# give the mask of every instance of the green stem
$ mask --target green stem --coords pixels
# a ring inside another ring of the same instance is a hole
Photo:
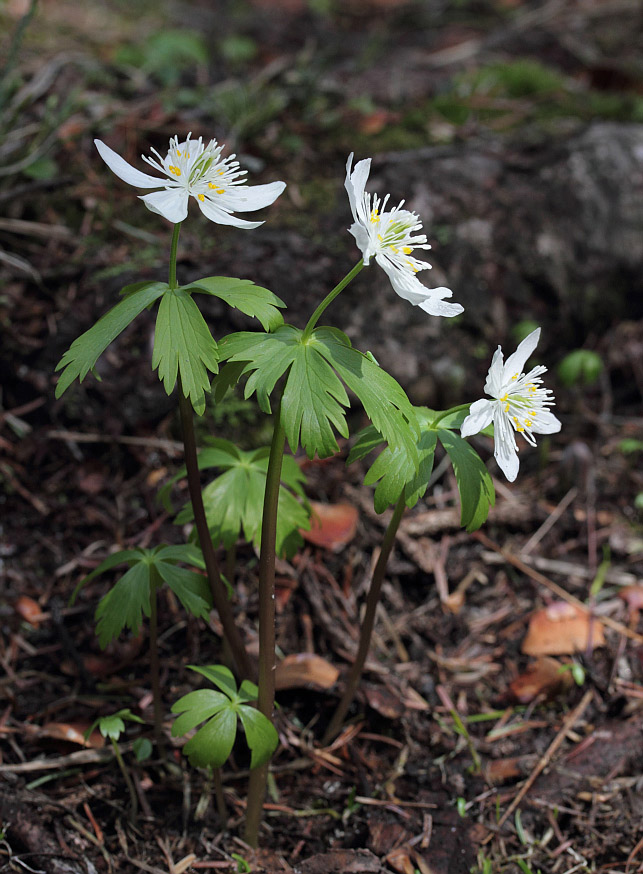
[[[162,581],[155,567],[151,567],[150,572],[150,606],[149,629],[150,640],[149,645],[150,670],[153,694],[154,732],[159,759],[165,759],[165,746],[163,732],[162,702],[160,680],[160,664],[158,646],[158,590]]]
[[[220,572],[206,517],[201,490],[192,407],[188,398],[184,395],[181,381],[179,376],[179,401],[188,485],[199,542],[204,558],[206,570],[214,604],[223,627],[223,632],[232,652],[238,672],[242,678],[250,678],[252,674],[251,664],[238,628],[235,622],[232,610]]]
[[[192,405],[184,393],[180,374],[178,380],[179,405],[189,492],[200,545],[204,558],[206,570],[214,604],[223,627],[224,636],[230,646],[237,669],[242,678],[250,678],[252,674],[251,664],[238,628],[235,623],[233,613],[220,572],[205,513],[201,490]],[[177,288],[176,264],[178,243],[181,224],[174,225],[170,251],[169,268],[169,287]]]
[[[347,679],[344,693],[324,735],[322,745],[328,745],[340,731],[343,721],[356,693],[362,674],[368,653],[387,563],[394,543],[396,534],[405,508],[405,493],[402,492],[385,533],[380,552],[374,571],[366,602],[366,609],[361,629],[358,650]]]
[[[177,280],[176,266],[178,242],[180,233],[181,223],[176,223],[174,226],[171,244],[169,266],[169,281],[168,283],[171,289],[175,289],[178,285]]]
[[[262,521],[261,547],[259,569],[259,655],[258,710],[272,722],[274,706],[275,682],[275,586],[276,536],[278,501],[285,441],[285,431],[281,419],[280,406],[275,413],[275,422],[267,472]],[[251,771],[248,790],[245,831],[245,840],[252,848],[257,846],[267,782],[269,762]]]
[[[126,784],[128,791],[130,795],[131,803],[130,821],[134,824],[136,821],[138,813],[138,801],[135,788],[133,782],[123,759],[116,741],[110,737],[111,742],[114,754]]]
[[[434,429],[439,422],[448,416],[452,414],[461,410],[469,409],[472,402],[468,402],[453,407],[447,410],[442,412],[432,420],[430,427]]]
[[[330,304],[341,292],[358,274],[363,269],[364,265],[363,259],[361,259],[353,268],[323,300],[315,310],[308,322],[304,330],[302,337],[302,342],[307,341],[311,335],[317,322],[324,311]]]

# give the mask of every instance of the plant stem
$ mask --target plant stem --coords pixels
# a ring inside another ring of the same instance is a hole
[[[304,330],[302,337],[302,342],[308,340],[312,333],[317,322],[324,311],[349,283],[355,278],[365,265],[363,259],[361,259],[353,268],[335,287],[323,300],[315,310],[308,322]]]
[[[343,721],[356,693],[368,653],[387,563],[405,507],[405,493],[402,492],[385,533],[380,552],[374,571],[366,602],[366,609],[361,629],[358,650],[347,679],[344,693],[324,735],[322,745],[328,745],[340,731]]]
[[[179,377],[179,401],[187,476],[190,497],[194,514],[194,519],[205,564],[213,601],[223,627],[223,632],[232,652],[239,675],[243,678],[250,678],[252,674],[251,664],[238,628],[235,622],[232,610],[220,572],[205,513],[201,489],[194,429],[192,405],[184,394],[181,382]]]
[[[161,583],[160,576],[156,568],[150,567],[150,606],[149,629],[150,640],[149,647],[150,670],[153,694],[154,733],[159,759],[165,759],[165,745],[163,735],[162,703],[160,681],[160,667],[158,647],[158,590]]]
[[[206,566],[206,570],[214,604],[223,627],[223,632],[232,652],[237,669],[242,678],[250,678],[252,674],[251,664],[239,631],[235,623],[233,614],[221,576],[205,513],[201,490],[192,407],[189,399],[185,396],[180,375],[178,381],[179,405],[189,492],[200,545]],[[171,288],[177,288],[177,276],[176,267],[178,243],[181,224],[176,222],[173,231],[170,250],[168,283]]]
[[[132,780],[121,754],[117,743],[111,736],[110,739],[114,753],[116,759],[126,784],[131,800],[131,806],[130,821],[135,824],[138,814],[138,801],[135,788]]]
[[[211,768],[211,777],[214,788],[217,806],[217,810],[221,822],[220,827],[221,831],[225,831],[227,829],[228,821],[228,813],[226,805],[221,776],[221,772],[219,768]]]
[[[285,432],[281,419],[280,407],[276,410],[274,428],[267,472],[263,511],[259,573],[259,657],[258,710],[271,721],[273,717],[275,686],[275,582],[276,536],[278,501],[283,456],[285,444]],[[252,848],[257,846],[267,782],[269,762],[251,771],[248,790],[245,831],[245,840]]]
[[[456,406],[442,412],[432,420],[431,424],[431,428],[434,429],[437,424],[442,420],[448,416],[452,414],[461,410],[468,409],[471,407],[471,402],[467,402]]]

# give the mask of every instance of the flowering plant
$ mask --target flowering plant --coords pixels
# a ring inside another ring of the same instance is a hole
[[[134,187],[159,190],[140,196],[146,207],[172,223],[168,281],[143,281],[124,287],[121,301],[67,349],[56,369],[62,370],[56,391],[58,397],[78,378],[81,382],[110,344],[143,309],[159,301],[152,363],[169,394],[177,385],[190,503],[177,518],[182,522],[193,519],[200,547],[163,547],[119,553],[104,561],[89,578],[125,561],[131,568],[97,608],[98,634],[104,644],[126,626],[137,628],[146,613],[156,634],[156,593],[165,581],[193,615],[204,617],[213,603],[240,676],[245,682],[255,673],[233,615],[230,585],[220,572],[215,545],[232,549],[241,530],[259,545],[259,660],[256,712],[252,685],[237,686],[228,670],[219,666],[193,667],[221,690],[198,690],[183,697],[171,710],[181,713],[172,730],[177,735],[206,723],[185,747],[194,763],[218,769],[230,753],[240,719],[252,752],[245,839],[256,845],[270,757],[279,739],[273,727],[275,646],[275,566],[277,551],[290,555],[308,521],[302,474],[292,459],[284,461],[286,440],[294,454],[300,446],[310,458],[330,456],[338,450],[336,433],[348,438],[349,391],[359,399],[371,423],[355,441],[348,463],[381,449],[364,482],[375,485],[374,504],[378,512],[395,505],[372,578],[357,654],[344,693],[324,738],[328,743],[339,730],[356,690],[365,661],[387,562],[404,509],[415,505],[429,487],[438,442],[451,462],[460,495],[462,525],[470,532],[484,523],[495,498],[492,479],[476,451],[463,439],[494,425],[497,461],[510,480],[518,471],[514,431],[522,432],[533,446],[533,433],[554,433],[561,425],[549,410],[554,398],[541,385],[542,366],[522,372],[538,341],[539,329],[528,336],[504,365],[500,346],[493,359],[485,389],[491,397],[439,412],[413,406],[400,385],[369,355],[358,351],[340,329],[317,325],[329,305],[374,258],[399,296],[431,316],[454,317],[464,310],[447,287],[427,288],[417,275],[432,266],[414,256],[414,251],[430,249],[420,218],[401,203],[388,210],[388,200],[366,192],[371,159],[347,163],[345,185],[354,222],[349,229],[363,257],[318,305],[303,328],[283,323],[283,301],[269,290],[240,279],[213,275],[179,286],[176,269],[179,234],[192,196],[208,220],[249,230],[260,225],[233,215],[270,206],[285,189],[283,181],[248,187],[235,156],[223,157],[223,145],[188,137],[171,139],[167,155],[143,159],[163,175],[151,176],[133,167],[100,140],[94,141],[101,157],[118,177]],[[203,414],[208,392],[217,403],[230,388],[243,381],[246,398],[254,393],[263,412],[275,414],[271,447],[247,453],[216,437],[198,456],[192,414]],[[265,332],[243,331],[215,340],[193,297],[210,294],[260,321]],[[162,715],[157,663],[153,668],[157,746],[162,754]],[[212,466],[224,470],[202,493],[199,472]],[[208,586],[196,572],[175,567],[177,561],[205,568]]]

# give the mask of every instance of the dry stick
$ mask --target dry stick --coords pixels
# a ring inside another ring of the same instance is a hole
[[[501,827],[515,810],[532,786],[539,775],[549,763],[557,750],[561,745],[567,733],[585,711],[593,696],[593,690],[588,690],[574,710],[566,718],[560,730],[518,793],[497,824],[497,828]]]
[[[189,491],[199,540],[204,559],[213,601],[223,627],[224,635],[229,644],[239,673],[242,678],[250,678],[252,674],[251,664],[238,628],[235,622],[231,606],[221,576],[205,513],[200,482],[192,409],[189,399],[184,395],[182,384],[179,377],[179,402]]]
[[[338,734],[345,716],[352,702],[359,684],[370,646],[371,638],[374,626],[376,613],[387,564],[395,538],[405,507],[405,495],[403,491],[396,505],[384,537],[379,557],[374,570],[370,588],[367,596],[366,609],[361,630],[358,651],[348,676],[344,693],[327,729],[322,740],[322,745],[327,746]]]
[[[282,465],[285,443],[285,431],[281,419],[280,405],[275,412],[275,422],[266,479],[262,523],[259,575],[259,654],[258,709],[272,723],[273,716],[275,689],[275,579],[277,514]],[[269,768],[269,761],[251,771],[248,787],[245,832],[245,840],[252,847],[257,847]]]
[[[588,613],[590,612],[585,604],[553,581],[544,576],[492,541],[482,532],[478,531],[472,535],[485,546],[501,555],[507,562],[535,581],[543,585],[562,599]],[[600,616],[601,622],[616,631],[638,642],[643,644],[643,635],[637,633],[621,623],[606,616]]]

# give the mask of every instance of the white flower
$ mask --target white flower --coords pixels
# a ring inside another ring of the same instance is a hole
[[[430,249],[426,235],[414,233],[423,229],[418,215],[403,208],[404,200],[396,208],[386,211],[389,194],[381,202],[379,197],[364,192],[370,169],[371,159],[360,160],[352,171],[353,152],[348,159],[345,186],[348,194],[354,222],[349,231],[354,237],[367,266],[372,255],[388,276],[395,291],[399,296],[435,316],[455,316],[463,311],[462,305],[446,302],[444,298],[452,297],[452,291],[444,287],[430,289],[422,284],[416,274],[422,270],[430,269],[431,265],[412,256],[413,249]]]
[[[526,362],[537,346],[540,335],[539,327],[524,339],[503,365],[503,352],[499,345],[494,354],[485,385],[485,391],[493,400],[481,399],[471,405],[469,414],[462,423],[461,434],[465,437],[478,433],[494,421],[494,456],[509,481],[515,481],[519,469],[518,450],[513,431],[521,433],[530,445],[535,446],[534,434],[555,434],[561,429],[561,422],[547,408],[555,404],[551,391],[542,387],[541,375],[548,369],[540,365],[535,367],[526,374],[522,372]]]
[[[213,139],[205,146],[201,137],[194,141],[189,133],[185,141],[179,142],[177,137],[172,138],[165,159],[153,148],[155,157],[142,156],[143,160],[163,174],[164,179],[149,175],[133,167],[100,140],[94,141],[101,157],[114,173],[125,182],[139,188],[159,188],[162,189],[139,197],[148,208],[173,223],[179,223],[188,216],[188,198],[193,195],[205,217],[216,223],[248,229],[256,228],[264,222],[250,222],[236,217],[231,213],[253,211],[272,204],[285,188],[285,183],[280,181],[256,186],[246,186],[244,178],[246,171],[240,169],[234,154],[225,158],[221,157],[223,146]]]

